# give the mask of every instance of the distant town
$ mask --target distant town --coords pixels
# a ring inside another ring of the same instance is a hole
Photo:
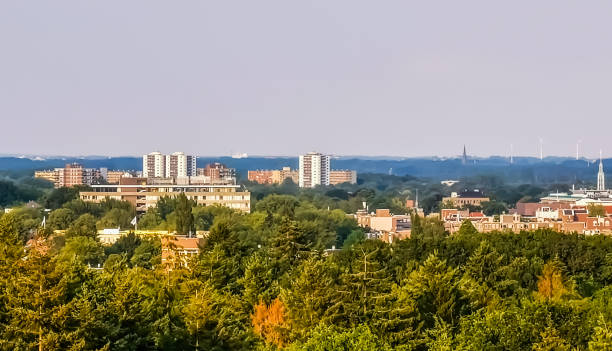
[[[464,221],[469,221],[479,232],[510,231],[517,233],[524,230],[547,229],[568,233],[573,232],[587,234],[612,233],[612,192],[606,188],[603,161],[599,159],[596,188],[591,189],[574,187],[568,192],[556,192],[540,198],[538,202],[518,202],[509,211],[486,215],[481,209],[483,204],[489,203],[490,199],[486,193],[478,189],[466,189],[454,192],[442,199],[439,212],[427,213],[419,205],[418,193],[405,201],[406,214],[394,214],[388,209],[379,209],[370,213],[367,202],[363,204],[363,208],[351,215],[357,220],[358,224],[368,230],[368,236],[390,242],[410,237],[412,215],[435,217],[443,221],[445,230],[452,234],[459,230]],[[79,186],[88,186],[79,192],[79,198],[84,201],[98,203],[110,199],[126,201],[133,205],[138,213],[143,213],[154,207],[162,197],[175,196],[182,193],[196,204],[204,206],[219,205],[248,213],[251,209],[251,194],[245,184],[238,184],[236,170],[218,162],[209,163],[199,168],[196,157],[182,152],[167,154],[153,152],[142,156],[142,170],[110,170],[106,168],[86,168],[76,163],[67,164],[64,168],[35,171],[35,177],[51,181],[56,188]],[[299,169],[293,169],[288,166],[277,169],[254,169],[247,172],[247,183],[266,185],[278,185],[289,182],[304,188],[324,187],[357,183],[357,171],[332,169],[332,158],[328,155],[312,152],[299,156]],[[441,184],[448,187],[460,184],[460,180],[442,180]],[[468,164],[468,157],[464,148],[461,160],[462,165]]]

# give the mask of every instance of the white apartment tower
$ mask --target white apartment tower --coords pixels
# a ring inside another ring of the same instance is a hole
[[[142,176],[146,178],[161,177],[165,177],[166,169],[166,156],[158,152],[153,152],[143,156],[143,171]]]
[[[170,155],[166,155],[166,159],[165,164],[166,165],[165,174],[166,177],[177,177],[196,176],[196,157],[194,156],[186,155],[182,152],[176,152]]]
[[[143,156],[143,177],[148,178],[158,178],[175,177],[196,176],[196,157],[187,155],[181,152],[176,152],[170,155],[165,155],[159,152],[153,152]]]
[[[600,152],[600,156],[599,169],[597,179],[597,191],[605,191],[605,177],[602,160],[601,151]]]
[[[318,185],[323,185],[328,186],[330,183],[330,156],[321,154],[319,153],[311,152],[307,154],[299,156],[299,187],[313,188]]]

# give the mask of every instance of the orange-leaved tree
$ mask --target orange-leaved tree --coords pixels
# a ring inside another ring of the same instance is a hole
[[[286,317],[285,307],[282,301],[278,298],[276,298],[268,305],[263,301],[256,305],[252,317],[252,322],[255,333],[264,339],[267,344],[272,344],[280,348],[286,345],[287,341],[288,323]]]

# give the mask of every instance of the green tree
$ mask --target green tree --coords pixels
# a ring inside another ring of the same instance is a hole
[[[93,215],[89,214],[83,214],[76,219],[69,227],[66,232],[66,238],[70,238],[80,236],[86,236],[95,239],[97,239],[96,221]]]
[[[132,265],[138,267],[151,268],[161,263],[161,242],[158,238],[142,239],[140,245],[136,247],[130,260]]]
[[[156,208],[149,208],[146,213],[139,218],[138,223],[138,228],[141,230],[146,230],[157,229],[163,221],[161,217],[160,217]]]
[[[612,349],[612,328],[606,320],[601,316],[598,319],[598,326],[595,327],[593,336],[590,342],[589,340],[588,349],[591,351],[601,351],[608,350]]]
[[[91,237],[82,236],[84,237],[72,237],[67,240],[65,246],[60,251],[55,258],[58,263],[68,264],[74,260],[82,264],[95,267],[103,262],[104,258],[104,250],[100,243]]]
[[[436,253],[430,255],[419,269],[410,273],[407,278],[403,281],[399,292],[400,298],[406,301],[416,301],[416,309],[419,316],[419,320],[423,322],[425,328],[433,328],[435,324],[435,319],[438,318],[445,323],[454,326],[459,319],[462,306],[461,295],[458,274],[457,270],[447,266],[445,261],[440,259]]]
[[[60,208],[51,212],[48,219],[47,224],[49,227],[55,230],[62,230],[67,229],[76,218],[75,214],[72,210],[65,208]]]
[[[482,211],[483,211],[485,215],[490,216],[495,215],[499,215],[508,211],[508,210],[507,206],[503,203],[498,201],[492,200],[493,201],[483,202],[481,203]]]
[[[192,213],[193,201],[188,200],[185,194],[181,193],[177,198],[176,211],[175,209],[176,219],[176,230],[178,234],[191,234],[195,231],[193,214]]]
[[[466,219],[462,223],[459,229],[458,234],[461,235],[474,235],[479,233],[470,220]]]
[[[307,337],[308,333],[321,323],[333,323],[328,318],[334,304],[334,295],[338,289],[336,278],[340,272],[337,266],[327,260],[314,256],[308,259],[301,264],[291,286],[284,289],[281,296],[287,307],[291,328],[292,334],[302,340]]]
[[[606,215],[606,211],[604,206],[600,204],[589,204],[587,207],[588,212],[590,216],[595,217],[605,217]]]
[[[344,330],[331,326],[321,326],[316,328],[311,334],[310,338],[304,343],[297,343],[287,348],[290,350],[321,351],[340,351],[347,350],[378,351],[391,350],[391,347],[373,333],[367,325],[361,324],[354,328]]]
[[[126,229],[132,226],[131,221],[134,216],[134,212],[128,210],[117,208],[111,208],[97,223],[97,228],[101,229],[108,228],[117,228]]]

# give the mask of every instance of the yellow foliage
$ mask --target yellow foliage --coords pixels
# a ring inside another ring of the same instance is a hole
[[[264,339],[266,343],[275,345],[280,348],[286,345],[287,323],[285,309],[284,305],[280,299],[276,298],[270,305],[266,305],[263,301],[255,306],[254,313],[252,316],[252,322],[255,333]]]
[[[555,300],[560,298],[568,292],[568,290],[564,284],[563,274],[561,268],[554,262],[549,262],[544,265],[542,272],[542,275],[538,277],[538,295],[547,300],[555,299]]]

